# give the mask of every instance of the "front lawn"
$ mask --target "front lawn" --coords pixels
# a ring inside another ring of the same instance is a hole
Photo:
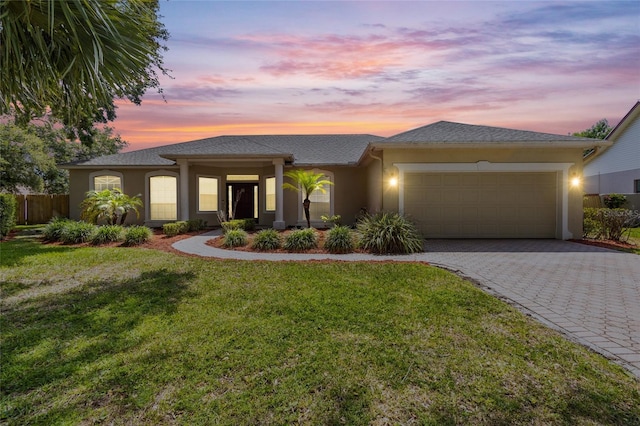
[[[604,358],[568,341],[451,273],[421,264],[375,263],[286,263],[221,261],[182,256],[143,248],[101,248],[42,245],[29,239],[21,238],[0,244],[2,307],[0,423],[27,424],[307,424],[640,424],[640,386],[637,380]]]

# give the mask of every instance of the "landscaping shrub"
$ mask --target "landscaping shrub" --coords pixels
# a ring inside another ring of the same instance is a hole
[[[363,249],[372,253],[381,254],[406,254],[423,252],[423,242],[414,224],[404,217],[397,213],[388,213],[384,212],[373,215],[367,215],[361,218],[357,225],[357,229],[360,235],[360,245]]]
[[[124,244],[128,246],[138,245],[148,241],[154,235],[151,229],[145,226],[134,225],[126,229],[124,237]]]
[[[114,242],[122,241],[123,239],[124,230],[122,226],[118,225],[104,225],[98,227],[93,236],[91,240],[91,244],[97,245],[109,243]]]
[[[255,228],[255,219],[234,219],[226,222],[222,222],[221,225],[225,233],[231,230],[235,230],[240,229],[246,231],[253,231]]]
[[[248,237],[247,232],[241,229],[233,229],[226,232],[223,238],[223,246],[228,248],[245,246],[248,241]]]
[[[587,208],[584,209],[583,230],[583,234],[590,236],[597,239],[607,239],[617,241],[622,240],[625,234],[640,218],[640,212],[617,208],[618,209],[601,208],[597,209]]]
[[[598,208],[583,208],[583,238],[599,238],[602,232],[602,229],[600,221],[598,218]]]
[[[83,221],[75,222],[77,221],[68,221],[63,227],[60,236],[61,241],[66,244],[77,244],[91,241],[97,229],[97,226]]]
[[[282,240],[279,232],[273,229],[265,229],[260,231],[256,234],[252,243],[252,248],[260,251],[275,250],[279,249],[282,245]]]
[[[193,219],[187,221],[188,228],[188,232],[197,231],[199,231],[205,229],[207,225],[207,221],[202,219]]]
[[[171,237],[175,236],[179,234],[187,233],[189,230],[189,226],[188,222],[184,221],[178,221],[176,222],[167,223],[163,225],[163,233],[168,236]]]
[[[603,197],[603,202],[606,207],[610,209],[615,209],[620,208],[627,202],[626,196],[619,194],[614,193],[612,194],[608,194]]]
[[[45,241],[54,242],[60,241],[62,233],[67,224],[71,222],[69,219],[61,217],[56,217],[51,219],[44,228],[42,234]]]
[[[317,248],[318,242],[318,236],[316,232],[313,228],[308,228],[306,229],[296,230],[291,232],[285,239],[283,247],[289,251],[304,251],[312,249]]]
[[[11,194],[0,194],[0,239],[3,239],[12,230],[15,225],[16,220],[16,216],[17,202],[15,197]]]
[[[328,231],[327,237],[323,247],[331,253],[341,254],[353,252],[354,248],[354,237],[350,228],[345,226],[337,225]]]

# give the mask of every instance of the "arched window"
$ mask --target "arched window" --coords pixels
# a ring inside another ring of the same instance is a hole
[[[108,189],[110,190],[114,189],[118,189],[122,190],[123,186],[123,177],[122,173],[107,170],[96,172],[90,173],[90,189],[93,190],[100,191]]]
[[[170,172],[159,172],[147,174],[148,188],[148,220],[177,220],[178,214],[178,178],[176,173]]]

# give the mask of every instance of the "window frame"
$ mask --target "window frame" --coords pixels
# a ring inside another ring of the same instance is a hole
[[[635,179],[634,182],[634,192],[636,193],[640,193],[640,179]]]
[[[269,175],[264,177],[264,212],[271,214],[275,213],[277,209],[277,204],[276,200],[277,194],[276,177]],[[274,205],[272,210],[268,208],[267,199],[268,194],[267,180],[273,179],[274,185],[274,191],[273,195],[274,197],[273,201]]]
[[[160,170],[151,172],[145,174],[145,222],[151,222],[162,223],[173,222],[179,220],[181,212],[180,211],[180,177],[178,173],[166,170]],[[151,218],[150,181],[152,177],[157,177],[160,176],[168,176],[176,178],[176,219],[157,219]]]
[[[222,180],[220,176],[211,175],[197,174],[196,177],[196,191],[197,203],[196,210],[198,214],[209,214],[216,213],[220,211],[221,197],[221,180]],[[216,201],[216,210],[202,210],[200,204],[200,178],[211,179],[215,179],[217,188]]]
[[[95,178],[103,176],[112,176],[120,178],[120,190],[124,193],[124,180],[123,173],[110,170],[102,170],[98,171],[89,173],[89,190],[95,190]]]

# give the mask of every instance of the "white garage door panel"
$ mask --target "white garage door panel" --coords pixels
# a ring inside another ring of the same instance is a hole
[[[419,228],[426,238],[554,238],[556,234],[556,173],[551,173],[421,173],[405,173],[404,178],[404,211],[417,222]]]

